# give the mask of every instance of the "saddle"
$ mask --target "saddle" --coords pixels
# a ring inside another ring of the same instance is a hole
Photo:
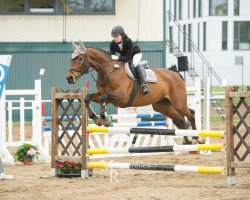
[[[152,71],[154,70],[149,69],[148,62],[145,60],[139,63],[140,66],[142,66],[143,73],[145,77],[146,82],[157,82],[157,78],[154,72]],[[137,79],[135,71],[133,64],[127,63],[125,63],[125,69],[128,76],[133,80],[137,80]]]

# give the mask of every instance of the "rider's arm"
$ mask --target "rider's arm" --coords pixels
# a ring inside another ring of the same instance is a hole
[[[116,53],[114,47],[113,40],[110,44],[110,52],[112,55],[116,55]]]
[[[119,61],[122,61],[127,62],[132,60],[133,56],[133,45],[132,40],[128,38],[128,39],[125,40],[123,45],[124,51],[125,49],[127,50],[126,55],[122,56],[121,54],[119,57]]]

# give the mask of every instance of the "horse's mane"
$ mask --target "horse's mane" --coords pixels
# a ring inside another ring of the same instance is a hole
[[[111,53],[105,50],[99,48],[93,47],[88,47],[86,48],[90,48],[98,50],[104,53],[109,56],[111,56]]]
[[[183,81],[185,81],[183,77],[179,72],[177,69],[176,65],[173,65],[169,68],[168,69],[175,72],[180,76]]]

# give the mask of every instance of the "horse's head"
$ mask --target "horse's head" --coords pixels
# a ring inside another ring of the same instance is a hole
[[[78,79],[89,70],[90,66],[89,58],[88,58],[87,54],[87,50],[85,46],[84,46],[82,42],[81,43],[80,41],[78,46],[74,43],[72,43],[74,51],[71,57],[71,65],[68,72],[67,71],[66,77],[69,84],[75,84],[77,79]]]

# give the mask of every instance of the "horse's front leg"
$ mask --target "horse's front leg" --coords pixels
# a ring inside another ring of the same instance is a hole
[[[95,101],[93,102],[99,103],[100,95],[100,93],[95,93],[91,94],[87,94],[84,101],[86,106],[87,111],[90,119],[92,119],[96,125],[101,126],[102,126],[102,122],[103,123],[101,118],[99,118],[93,110],[91,106],[90,101]]]
[[[100,110],[101,108],[100,116],[103,121],[103,125],[107,127],[109,127],[111,123],[111,119],[110,118],[107,114],[105,101],[109,98],[109,94],[107,93],[102,93],[100,96]]]

